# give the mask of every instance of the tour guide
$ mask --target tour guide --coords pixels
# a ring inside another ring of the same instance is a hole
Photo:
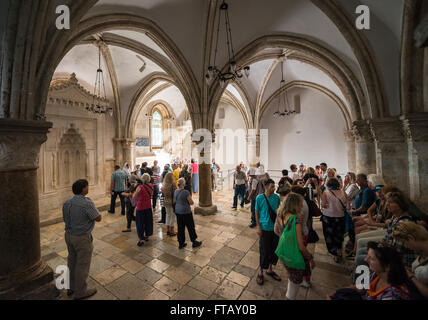
[[[100,222],[101,216],[90,198],[85,197],[88,193],[89,189],[88,180],[78,180],[73,184],[72,189],[74,196],[63,204],[63,217],[65,224],[65,239],[68,250],[68,264],[70,280],[70,288],[66,293],[70,296],[74,294],[74,299],[78,300],[90,297],[97,293],[97,289],[87,289],[87,285],[86,281],[88,277],[91,261],[93,249],[93,239],[91,233],[95,225],[95,221]]]

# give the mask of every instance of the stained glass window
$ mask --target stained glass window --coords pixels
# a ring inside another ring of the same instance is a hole
[[[153,112],[152,119],[152,147],[157,148],[161,148],[163,145],[162,140],[162,117],[160,113],[156,110]]]

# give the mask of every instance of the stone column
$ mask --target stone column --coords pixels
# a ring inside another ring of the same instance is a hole
[[[198,206],[196,206],[194,210],[195,214],[200,214],[204,216],[210,215],[214,215],[217,211],[217,206],[212,204],[212,189],[211,166],[212,145],[214,137],[213,133],[207,130],[203,129],[204,130],[198,130],[192,134],[192,141],[196,142],[199,157],[198,161],[199,167],[199,201]]]
[[[356,171],[356,145],[354,132],[351,130],[346,130],[345,133],[345,138],[347,147],[348,163],[348,170],[355,173]]]
[[[362,173],[369,174],[376,174],[376,167],[375,146],[370,127],[367,121],[355,121],[353,128],[353,132],[355,136],[355,141],[356,149],[355,147],[356,157],[356,174]]]
[[[132,170],[134,167],[134,161],[133,152],[135,148],[135,144],[136,140],[128,139],[124,139],[120,142],[122,143],[123,157],[123,163],[127,162]]]
[[[370,124],[371,130],[375,141],[376,157],[377,174],[383,176],[385,183],[394,185],[400,187],[403,191],[408,192],[408,158],[407,147],[403,132],[402,123],[398,118],[387,118],[379,120],[372,120]]]
[[[407,142],[407,152],[409,161],[408,168],[410,198],[418,204],[419,204],[421,208],[427,208],[428,204],[428,198],[426,194],[426,191],[428,187],[428,140],[428,113],[423,113],[421,114],[412,114],[401,118],[405,135]]]
[[[123,152],[122,143],[122,139],[116,137],[116,138],[113,139],[114,147],[114,153],[115,165],[118,165],[122,167],[124,162],[123,161]]]
[[[247,147],[248,149],[247,154],[247,158],[249,163],[251,167],[256,167],[257,162],[259,162],[258,151],[258,146],[260,138],[260,137],[255,129],[249,129],[248,132],[246,139],[247,137]]]
[[[0,218],[0,299],[50,299],[59,294],[53,283],[54,278],[52,269],[41,259],[39,213],[39,201],[37,181],[37,173],[40,149],[41,145],[47,140],[47,133],[52,123],[41,121],[26,121],[6,119],[0,119]]]

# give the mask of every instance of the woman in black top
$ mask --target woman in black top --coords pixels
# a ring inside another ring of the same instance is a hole
[[[182,171],[181,171],[179,176],[180,178],[184,178],[186,183],[184,189],[187,190],[192,194],[192,177],[190,171],[189,173],[189,168],[187,164],[185,166],[184,164]]]

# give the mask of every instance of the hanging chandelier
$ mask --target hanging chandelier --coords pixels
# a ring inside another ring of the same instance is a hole
[[[288,99],[287,91],[285,87],[286,83],[284,77],[284,60],[282,57],[281,64],[281,74],[282,76],[279,88],[278,107],[277,111],[272,114],[276,118],[291,116],[291,115],[296,114],[296,110],[290,110]]]
[[[94,88],[93,98],[93,102],[91,106],[87,106],[86,109],[88,112],[96,114],[104,114],[108,113],[111,117],[113,114],[113,107],[109,106],[108,101],[106,95],[105,87],[103,70],[101,68],[101,44],[98,44],[98,59],[99,65],[96,74],[96,78]],[[100,89],[102,85],[102,90]]]
[[[206,75],[206,81],[209,86],[214,80],[219,80],[222,87],[224,87],[228,81],[234,81],[243,77],[244,75],[249,78],[250,70],[250,66],[237,66],[233,47],[231,27],[228,11],[228,4],[223,0],[223,1],[219,8],[219,16],[217,29],[216,42],[214,54],[214,64],[208,67],[208,71]],[[228,55],[228,67],[227,71],[223,72],[216,66],[216,63],[221,22],[223,19],[224,16],[225,33],[226,37],[226,43]]]

